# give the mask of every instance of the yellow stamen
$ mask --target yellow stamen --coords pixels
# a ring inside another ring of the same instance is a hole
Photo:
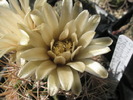
[[[72,49],[72,45],[73,47],[72,42],[71,40],[65,40],[63,41],[58,41],[54,43],[52,50],[57,56],[61,55],[63,52],[70,51],[71,53]]]

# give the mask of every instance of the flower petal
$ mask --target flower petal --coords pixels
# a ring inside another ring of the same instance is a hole
[[[53,59],[57,56],[53,53],[54,52],[50,50],[47,52],[49,56]]]
[[[29,8],[29,10],[24,17],[24,21],[30,29],[32,29],[36,26],[33,24],[33,22],[30,15],[31,14],[31,10]]]
[[[82,62],[71,62],[66,64],[68,65],[74,69],[80,72],[84,72],[85,70],[85,64]]]
[[[62,89],[67,91],[71,89],[74,79],[73,78],[73,74],[71,69],[67,66],[61,66],[57,68],[57,72],[59,79]]]
[[[30,37],[30,39],[29,44],[33,45],[35,47],[46,47],[46,44],[44,43],[42,38],[41,35],[35,32],[33,32],[29,35]]]
[[[25,78],[29,76],[34,73],[36,69],[39,65],[41,62],[33,61],[31,61],[27,63],[23,66],[21,68],[19,71],[18,76],[22,78]]]
[[[48,60],[49,61],[44,61],[44,62],[40,64],[35,73],[36,75],[36,79],[39,80],[40,80],[47,76],[50,72],[56,68],[56,66],[52,61]]]
[[[109,49],[111,48],[102,46],[93,45],[91,46],[90,46],[81,51],[80,50],[80,54],[79,52],[77,56],[76,54],[76,59],[90,58],[95,56],[107,53],[111,50]]]
[[[21,53],[20,57],[26,59],[24,60],[33,61],[44,60],[48,60],[49,58],[47,54],[45,49],[43,48],[34,48],[26,50],[25,51]]]
[[[78,41],[77,34],[76,33],[72,33],[71,36],[72,41],[74,42],[77,47]]]
[[[50,25],[44,24],[42,24],[41,27],[40,32],[44,42],[45,42],[45,44],[49,46],[51,41],[53,38],[53,33],[49,26]]]
[[[21,30],[20,30],[22,34],[20,34],[21,36],[20,45],[27,45],[29,41],[30,40],[28,35],[25,31]]]
[[[54,59],[54,63],[59,64],[65,64],[66,63],[66,59],[62,56],[56,56]]]
[[[86,48],[88,46],[95,34],[95,32],[93,31],[89,31],[85,33],[79,38],[79,44],[77,45],[83,46],[81,47]]]
[[[75,56],[76,55],[77,55],[82,47],[83,46],[79,46],[72,52],[71,59],[72,61]]]
[[[62,31],[67,22],[69,22],[72,18],[72,13],[71,15],[72,11],[72,7],[73,5],[72,0],[63,0],[62,2],[62,6],[61,15],[59,21],[59,25],[60,33]]]
[[[48,82],[47,80],[48,84],[48,92],[50,96],[53,96],[58,92],[60,84],[59,81],[57,73],[57,70],[53,70],[55,71],[52,71],[48,77]]]
[[[40,25],[40,24],[45,22],[45,20],[44,15],[43,15],[41,10],[37,9],[34,9],[31,13],[31,15],[30,13],[31,18],[35,24],[36,25]]]
[[[38,15],[37,16],[35,10],[31,15],[30,13],[31,18],[36,26],[40,25],[43,21],[42,20]]]
[[[89,17],[89,12],[86,10],[83,11],[79,14],[75,20],[76,27],[77,31],[76,32],[79,38],[81,36],[86,25],[86,23]]]
[[[67,52],[64,52],[60,55],[62,56],[67,60],[65,61],[69,61],[71,57],[71,52],[69,51],[65,51]]]
[[[68,37],[69,33],[69,31],[70,30],[66,29],[60,34],[59,39],[60,40],[64,40]]]
[[[47,24],[49,25],[51,30],[53,31],[51,32],[55,32],[58,28],[58,22],[57,17],[54,10],[48,3],[44,3],[44,7],[43,5],[44,9],[43,9],[46,20]]]
[[[81,94],[82,88],[82,87],[79,75],[77,71],[73,70],[72,69],[74,77],[74,81],[72,87],[72,92],[78,96],[79,96],[80,92]]]
[[[31,30],[25,26],[21,24],[18,24],[18,27],[21,28],[19,29],[24,31],[29,35],[30,39],[29,44],[35,47],[46,47],[45,43],[44,43],[42,38],[40,34],[37,32]]]
[[[67,29],[69,30],[69,35],[71,35],[71,34],[76,32],[76,26],[74,20],[72,20],[68,22],[65,26],[64,30]]]
[[[112,44],[113,40],[109,37],[103,37],[101,38],[93,39],[90,44],[91,45],[95,45],[106,46],[104,47],[109,46]]]
[[[82,4],[81,2],[77,1],[74,3],[73,12],[73,19],[75,19],[80,13],[83,9]]]
[[[55,40],[53,38],[50,43],[50,48],[52,51],[53,48],[53,44],[54,46]]]
[[[99,23],[101,18],[100,15],[94,15],[90,17],[86,26],[86,28],[84,32],[91,31],[95,31],[95,30]]]
[[[85,63],[86,67],[85,71],[86,71],[98,77],[103,78],[107,78],[108,77],[108,73],[104,67],[102,65],[95,61],[88,59],[87,59],[83,61]]]

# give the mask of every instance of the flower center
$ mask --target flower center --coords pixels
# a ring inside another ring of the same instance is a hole
[[[64,52],[68,51],[72,52],[72,45],[73,47],[72,42],[71,40],[64,40],[62,41],[56,41],[53,46],[52,51],[58,56],[59,56]]]

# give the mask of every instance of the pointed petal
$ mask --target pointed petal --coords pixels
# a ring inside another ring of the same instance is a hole
[[[82,87],[79,75],[77,71],[73,70],[72,69],[74,77],[74,81],[72,87],[72,92],[78,96],[79,96],[82,90]]]
[[[71,56],[71,52],[69,51],[65,51],[67,52],[64,52],[60,55],[63,56],[66,60],[66,62],[70,60]]]
[[[76,26],[74,20],[72,20],[68,22],[65,26],[64,30],[67,29],[69,30],[69,35],[71,35],[71,34],[76,32]]]
[[[62,56],[56,56],[54,59],[54,63],[59,64],[65,64],[66,63],[66,59]]]
[[[95,61],[88,59],[87,59],[83,61],[85,63],[86,67],[85,71],[86,71],[98,77],[103,78],[107,78],[108,77],[108,73],[104,67],[102,65]]]
[[[73,11],[73,19],[75,19],[80,13],[83,9],[82,4],[80,1],[76,1],[74,4]]]
[[[86,26],[85,32],[90,31],[95,31],[95,30],[99,23],[101,18],[100,15],[94,15],[90,17]]]
[[[92,40],[95,34],[95,32],[93,31],[89,31],[85,33],[79,38],[79,44],[77,45],[84,47],[82,48],[86,48]]]
[[[31,30],[25,26],[21,24],[18,24],[18,27],[21,28],[19,29],[24,31],[29,35],[30,39],[29,44],[35,47],[46,47],[45,43],[44,43],[42,38],[40,34],[37,32]]]
[[[34,9],[31,13],[31,15],[30,13],[31,18],[35,24],[36,25],[40,25],[40,24],[45,22],[45,20],[44,16],[41,11],[42,10],[36,9]]]
[[[50,96],[53,96],[58,92],[60,84],[59,81],[57,73],[57,70],[53,70],[55,71],[52,71],[48,77],[48,92]]]
[[[83,46],[79,46],[72,52],[71,59],[72,61],[75,56],[76,55],[77,55],[82,47]]]
[[[29,10],[24,17],[24,21],[30,29],[33,29],[35,27],[31,18],[30,13],[31,15],[31,10]]]
[[[46,47],[46,44],[44,43],[42,38],[40,34],[32,32],[29,36],[30,36],[30,39],[29,44],[33,45],[35,47]]]
[[[54,32],[56,32],[54,31],[58,29],[58,20],[54,10],[48,3],[44,3],[44,7],[43,5],[44,9],[43,9],[46,20],[47,24],[49,25],[51,30]]]
[[[21,35],[20,45],[27,45],[29,41],[30,40],[28,35],[25,31],[21,30],[19,31],[23,34],[19,34]]]
[[[109,46],[112,44],[113,40],[109,37],[103,37],[101,38],[97,38],[92,40],[90,44],[91,45],[95,45],[106,46],[104,47]]]
[[[71,69],[67,66],[61,66],[57,68],[57,72],[59,79],[62,89],[67,91],[71,89],[73,82],[74,78],[73,80],[73,74]]]
[[[59,21],[59,25],[60,29],[59,27],[61,33],[61,31],[62,31],[67,22],[69,22],[72,18],[72,13],[71,15],[72,11],[72,7],[73,5],[72,0],[63,0],[62,5],[61,15]]]
[[[27,63],[23,66],[21,68],[19,71],[18,76],[22,78],[25,78],[29,76],[34,73],[36,69],[39,65],[41,62],[40,62],[31,61]]]
[[[110,49],[109,47],[98,46],[95,45],[91,46],[90,46],[86,48],[79,53],[78,54],[76,57],[76,59],[90,58],[95,56],[107,53],[111,50]]]
[[[82,62],[71,62],[66,64],[68,65],[74,69],[80,72],[84,72],[85,70],[85,64]]]
[[[49,58],[47,54],[45,49],[43,48],[34,48],[26,50],[25,51],[21,53],[20,57],[25,59],[29,61],[33,61],[42,60],[48,60]]]
[[[34,14],[34,11],[31,15],[30,13],[30,16],[36,26],[40,25],[43,21],[42,20],[38,15]]]
[[[52,51],[53,48],[53,44],[54,46],[55,40],[53,38],[50,43],[50,48]]]
[[[76,48],[77,47],[75,42],[72,42],[72,46],[71,50],[73,53]]]
[[[53,52],[53,51],[50,50],[47,52],[50,57],[54,59],[56,56]]]
[[[80,14],[79,14],[75,20],[76,27],[77,31],[76,32],[79,38],[81,36],[86,25],[86,23],[89,17],[89,14],[87,10],[82,11]]]
[[[71,36],[72,41],[74,42],[77,47],[78,41],[77,34],[76,33],[72,33]]]
[[[44,62],[40,64],[35,73],[36,75],[36,79],[39,80],[40,80],[46,77],[50,72],[56,68],[56,66],[52,61],[48,60],[49,61],[44,61]]]
[[[60,40],[64,40],[68,37],[69,33],[69,31],[70,30],[66,29],[60,34],[59,39]]]
[[[44,42],[45,42],[45,44],[49,46],[51,41],[53,38],[53,33],[49,26],[50,25],[44,24],[42,24],[41,27],[40,32]]]

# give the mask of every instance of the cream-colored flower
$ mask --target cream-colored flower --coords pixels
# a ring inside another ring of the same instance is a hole
[[[106,37],[94,39],[93,38],[95,34],[95,30],[100,20],[100,16],[98,15],[94,15],[90,17],[88,11],[82,9],[82,5],[80,2],[76,2],[73,7],[73,5],[72,0],[63,0],[62,5],[61,14],[59,14],[47,3],[43,0],[36,0],[34,6],[33,11],[29,13],[30,16],[33,23],[32,23],[34,27],[30,27],[26,24],[18,24],[19,29],[20,29],[29,36],[30,39],[28,43],[28,47],[26,47],[24,51],[20,52],[20,57],[19,55],[18,59],[25,59],[26,63],[22,66],[21,67],[18,76],[22,78],[26,78],[35,75],[37,81],[46,78],[47,76],[48,87],[48,91],[51,96],[55,95],[59,90],[60,88],[66,91],[73,90],[71,91],[77,95],[79,95],[80,94],[82,86],[81,85],[80,78],[78,72],[83,72],[85,71],[90,73],[101,78],[107,78],[108,74],[108,73],[104,67],[97,62],[92,60],[91,57],[99,55],[104,54],[109,52],[110,50],[108,46],[112,44],[112,39],[108,37]],[[24,10],[27,11],[28,8]]]
[[[1,57],[6,53],[10,51],[13,51],[19,48],[19,46],[23,46],[28,44],[29,38],[29,37],[23,30],[19,30],[17,24],[18,23],[23,23],[22,19],[19,17],[21,16],[19,16],[8,9],[6,8],[0,7],[0,57]]]
[[[24,25],[30,29],[32,29],[31,30],[35,28],[35,25],[32,19],[31,20],[30,12],[31,14],[31,9],[29,5],[29,0],[19,0],[20,2],[21,7],[20,8],[19,4],[17,0],[8,0],[9,2],[9,3],[5,0],[0,0],[0,57],[1,57],[6,53],[13,51],[14,52],[19,52],[20,48],[22,48],[26,45],[28,45],[29,39],[29,35],[24,31],[19,28],[19,24]],[[45,0],[36,0],[35,5],[35,7],[36,9],[40,7],[41,1],[46,2]]]

